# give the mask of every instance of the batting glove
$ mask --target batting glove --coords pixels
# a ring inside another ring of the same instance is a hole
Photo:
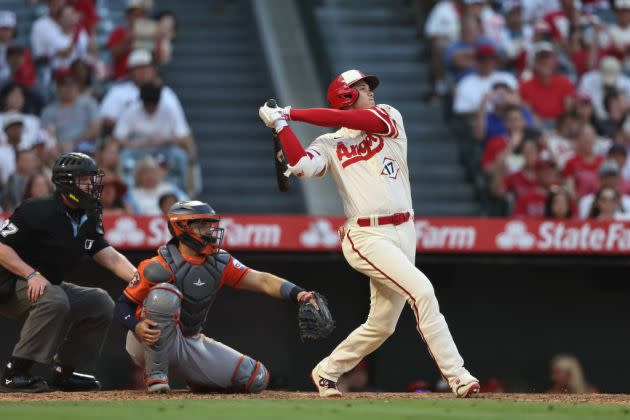
[[[280,131],[283,127],[287,125],[287,120],[289,120],[289,116],[291,107],[289,106],[282,108],[278,107],[274,108],[269,107],[265,102],[259,109],[259,116],[265,125],[270,128],[276,129],[276,131]]]

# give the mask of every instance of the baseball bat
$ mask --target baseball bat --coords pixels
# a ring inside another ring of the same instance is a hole
[[[287,163],[282,146],[277,133],[272,128],[272,133],[274,144],[274,163],[276,170],[276,176],[278,188],[281,192],[287,192],[289,189],[289,180],[285,173],[287,171],[288,167]],[[274,108],[278,105],[275,99],[269,99],[265,104],[269,107]]]

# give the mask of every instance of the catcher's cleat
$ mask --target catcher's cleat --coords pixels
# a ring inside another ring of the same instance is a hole
[[[0,393],[40,393],[50,391],[46,381],[41,377],[28,374],[18,373],[20,374],[6,374],[0,378]]]
[[[311,378],[314,384],[319,392],[320,397],[327,398],[337,398],[342,396],[342,394],[337,388],[337,382],[324,378],[319,375],[319,370],[317,365],[311,373]]]
[[[451,384],[451,388],[458,398],[473,398],[477,396],[480,390],[480,385],[478,380],[471,375],[469,374],[454,379]]]
[[[153,372],[145,376],[145,383],[147,386],[147,393],[170,393],[170,387],[168,381],[168,377],[164,373],[158,372]]]

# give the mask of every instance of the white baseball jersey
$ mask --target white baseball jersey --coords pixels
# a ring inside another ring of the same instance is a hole
[[[338,131],[320,136],[306,150],[308,155],[316,161],[320,156],[326,161],[324,171],[331,171],[343,201],[345,214],[349,218],[376,215],[387,215],[395,213],[409,211],[412,207],[407,159],[407,140],[401,114],[391,106],[381,104],[370,110],[387,124],[388,132],[380,134],[367,133],[363,131],[342,128]]]

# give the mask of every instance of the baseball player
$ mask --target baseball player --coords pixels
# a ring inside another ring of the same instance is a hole
[[[18,341],[0,379],[0,392],[44,392],[50,387],[64,391],[90,391],[100,389],[100,384],[93,376],[74,373],[75,367],[93,372],[113,316],[114,302],[103,289],[82,287],[64,281],[82,257],[87,255],[128,283],[135,273],[135,267],[105,241],[99,200],[102,187],[101,179],[103,175],[92,158],[80,153],[67,153],[57,159],[52,170],[52,179],[57,191],[51,196],[25,200],[0,228],[0,314],[23,323]],[[30,373],[31,366],[35,363],[54,364],[49,382]]]
[[[265,104],[258,111],[263,122],[278,133],[292,174],[302,178],[318,178],[331,171],[343,201],[347,222],[340,230],[343,254],[352,267],[370,278],[371,300],[370,311],[366,322],[355,330],[312,370],[312,379],[322,397],[341,396],[336,384],[339,377],[356,366],[359,361],[379,347],[394,331],[405,302],[410,304],[416,319],[418,332],[426,344],[441,373],[457,397],[473,397],[479,392],[479,381],[467,371],[439,307],[431,282],[415,265],[416,241],[407,160],[407,141],[402,117],[398,111],[389,105],[375,105],[374,92],[380,81],[374,76],[367,76],[357,69],[344,72],[331,82],[326,96],[332,109],[313,109],[271,108]],[[288,125],[289,119],[325,127],[343,127],[337,131],[320,136],[305,150]]]
[[[128,329],[126,349],[136,364],[144,368],[148,393],[165,393],[170,391],[168,376],[169,368],[181,376],[193,391],[220,390],[234,392],[258,393],[265,389],[269,380],[269,373],[263,364],[223,344],[203,335],[202,331],[209,310],[219,290],[223,285],[267,294],[272,297],[301,302],[308,302],[317,308],[314,294],[271,274],[250,269],[221,249],[224,230],[219,227],[220,218],[208,204],[198,201],[182,201],[174,204],[167,214],[169,230],[174,238],[159,249],[157,256],[140,263],[137,273],[116,304],[119,321]]]

